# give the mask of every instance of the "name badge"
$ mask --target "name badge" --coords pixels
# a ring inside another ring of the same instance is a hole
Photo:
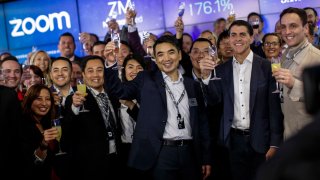
[[[190,107],[197,106],[198,106],[197,99],[195,98],[191,98],[187,101],[189,101],[189,105]]]

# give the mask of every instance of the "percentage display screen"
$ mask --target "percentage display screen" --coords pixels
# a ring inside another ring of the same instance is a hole
[[[213,22],[216,19],[222,17],[227,18],[231,9],[235,11],[237,18],[242,18],[246,17],[249,12],[259,12],[259,5],[258,1],[254,0],[246,0],[246,4],[238,0],[186,0],[184,17],[183,18],[185,25],[189,25],[199,23]],[[178,17],[178,9],[179,3],[176,1],[163,1],[163,7],[164,5],[166,27],[173,27],[174,25],[175,17]]]

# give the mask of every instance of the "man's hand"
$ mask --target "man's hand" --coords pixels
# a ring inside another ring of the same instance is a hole
[[[182,18],[183,17],[178,17],[176,21],[175,22],[176,36],[177,39],[181,39],[184,31],[184,24]]]
[[[290,89],[292,89],[293,85],[294,85],[295,79],[292,74],[290,70],[288,69],[278,68],[280,69],[278,69],[273,72],[273,76],[275,77],[276,81],[285,85]]]
[[[204,165],[202,166],[202,170],[203,180],[205,180],[208,176],[209,178],[209,176],[211,173],[211,166],[209,165]]]
[[[201,72],[202,79],[207,79],[211,73],[213,69],[217,66],[217,63],[214,61],[213,60],[214,57],[208,56],[206,56],[202,59],[201,59],[199,63]]]
[[[73,95],[72,97],[73,105],[76,107],[81,107],[79,106],[83,105],[84,101],[86,100],[85,98],[86,94],[82,94],[80,91],[76,91]]]

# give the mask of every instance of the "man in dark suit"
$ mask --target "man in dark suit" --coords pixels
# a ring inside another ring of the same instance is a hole
[[[150,170],[154,179],[159,180],[165,179],[170,180],[182,179],[187,180],[195,180],[201,178],[201,171],[204,178],[210,174],[211,169],[210,142],[207,118],[203,116],[203,99],[201,99],[201,90],[194,80],[182,77],[178,70],[179,61],[181,60],[181,52],[177,40],[171,36],[163,36],[155,42],[154,48],[154,52],[159,70],[151,72],[146,71],[140,72],[136,78],[132,81],[121,83],[117,77],[117,73],[111,68],[106,68],[106,87],[115,95],[122,99],[136,99],[140,105],[140,109],[134,134],[128,163],[131,167],[145,171]]]
[[[76,48],[76,46],[74,38],[72,34],[68,32],[64,32],[66,33],[61,34],[59,38],[58,48],[60,52],[60,56],[67,58],[71,61],[76,61],[81,62],[81,58],[75,55],[74,52]]]
[[[87,96],[78,90],[72,95],[68,96],[66,103],[66,111],[65,120],[63,125],[66,141],[71,144],[73,176],[74,179],[116,179],[122,177],[116,172],[119,172],[118,158],[117,156],[119,141],[119,137],[117,130],[117,119],[114,106],[109,100],[108,95],[103,86],[104,82],[104,60],[98,56],[89,56],[84,59],[82,66],[82,74],[87,87],[86,92]],[[87,111],[83,111],[84,107]]]
[[[280,105],[279,94],[272,93],[276,88],[275,80],[272,76],[270,62],[256,55],[251,51],[250,46],[253,40],[253,30],[249,23],[245,21],[239,20],[232,23],[229,29],[230,35],[230,42],[235,53],[233,59],[221,65],[216,69],[217,75],[222,79],[209,82],[211,71],[217,64],[209,57],[203,58],[200,62],[204,83],[209,83],[208,88],[208,102],[213,104],[219,102],[223,102],[223,112],[220,130],[220,139],[229,148],[231,171],[234,179],[245,180],[249,180],[253,178],[259,165],[274,155],[278,146],[282,143],[283,131],[283,116],[281,112]]]
[[[21,132],[20,127],[22,116],[21,106],[19,102],[17,97],[17,93],[11,88],[0,85],[0,115],[1,119],[0,134],[2,140],[1,143],[2,148],[0,148],[0,173],[2,177],[9,177],[15,179],[19,179],[19,175],[21,174],[22,170],[20,161],[22,160],[21,156],[22,152],[20,152],[21,148],[21,144],[20,133]]]

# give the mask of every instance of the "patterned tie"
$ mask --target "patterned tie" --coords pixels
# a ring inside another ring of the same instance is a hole
[[[114,122],[112,113],[110,111],[108,100],[108,96],[104,93],[100,93],[96,96],[100,99],[100,103],[101,101],[103,108],[102,106],[104,117],[105,123],[107,127],[110,126],[112,130],[114,130],[116,126],[115,127],[115,122]],[[109,109],[109,113],[108,111]]]

